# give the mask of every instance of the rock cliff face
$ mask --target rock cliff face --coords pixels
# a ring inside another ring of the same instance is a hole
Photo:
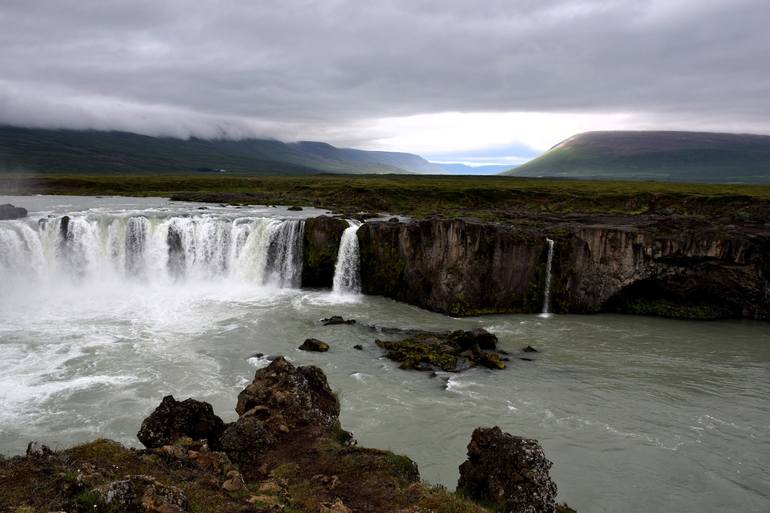
[[[349,225],[344,220],[326,216],[306,219],[304,228],[302,286],[309,288],[331,288],[334,274],[338,250],[342,234]]]
[[[548,246],[546,236],[554,241],[551,288],[551,311],[559,313],[587,313],[613,311],[687,318],[741,317],[770,320],[770,231],[767,227],[719,226],[687,218],[577,218],[530,219],[515,225],[488,224],[465,219],[432,219],[407,223],[367,222],[359,231],[363,291],[368,294],[379,294],[453,316],[501,312],[537,313],[543,308]]]

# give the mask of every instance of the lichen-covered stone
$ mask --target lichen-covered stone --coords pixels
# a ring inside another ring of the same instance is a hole
[[[468,448],[468,459],[460,467],[460,475],[457,491],[472,499],[493,505],[496,511],[503,513],[554,513],[556,509],[556,486],[551,479],[549,473],[552,464],[545,456],[542,446],[536,440],[513,436],[504,432],[498,427],[492,428],[477,428],[473,433]]]
[[[498,337],[481,328],[471,331],[435,332],[417,332],[405,339],[394,341],[377,340],[376,344],[386,350],[386,357],[400,363],[401,369],[411,369],[421,371],[433,371],[438,369],[450,372],[458,372],[477,365],[481,365],[493,369],[504,369],[505,365],[498,354],[484,349],[495,349]]]
[[[94,490],[94,495],[103,506],[103,510],[112,511],[140,512],[151,513],[185,513],[189,511],[189,504],[187,498],[181,490],[173,486],[166,485],[161,483],[151,476],[139,475],[132,475],[120,480],[115,481],[99,487]],[[100,510],[97,503],[95,509]]]
[[[323,371],[314,366],[296,367],[282,357],[277,357],[268,367],[257,370],[253,381],[239,394],[236,409],[240,419],[228,426],[221,438],[221,447],[235,463],[251,465],[256,462],[260,454],[296,430],[306,428],[316,430],[318,435],[329,433],[337,421],[339,414],[339,402],[329,386]]]
[[[307,338],[299,348],[300,350],[312,352],[327,352],[330,348],[329,344],[317,339],[313,338]]]
[[[332,316],[327,318],[322,319],[321,322],[324,326],[334,325],[349,324],[354,324],[357,322],[353,319],[345,319],[341,316],[337,315]]]

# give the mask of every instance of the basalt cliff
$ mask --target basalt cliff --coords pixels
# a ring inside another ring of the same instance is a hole
[[[412,222],[368,221],[358,230],[363,293],[389,297],[442,313],[459,316],[495,313],[538,313],[543,311],[549,246],[546,239],[554,240],[550,285],[550,311],[557,313],[594,313],[606,311],[698,319],[731,318],[770,319],[770,229],[767,225],[715,224],[698,218],[649,216],[619,217],[553,216],[549,217],[524,217],[512,223],[489,223],[464,218],[431,218]],[[318,260],[312,257],[320,252],[312,245],[306,247],[305,272],[314,276],[311,286],[328,285],[332,279],[329,272],[314,272]],[[313,222],[305,237],[333,244],[337,236],[312,234],[323,228],[341,232],[344,224]]]

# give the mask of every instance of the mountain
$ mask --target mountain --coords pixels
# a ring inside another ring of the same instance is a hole
[[[510,165],[505,165],[493,164],[477,166],[471,166],[459,163],[433,163],[440,167],[443,173],[446,173],[462,175],[490,175],[499,174],[504,171],[511,169]]]
[[[552,177],[598,179],[645,180],[688,182],[739,183],[770,183],[770,136],[741,134],[659,131],[608,131],[604,132],[589,132],[576,135],[558,144],[539,157],[505,173],[507,175],[529,177]]]
[[[296,143],[290,143],[289,146],[298,148],[304,153],[326,159],[339,160],[356,163],[375,163],[400,169],[415,173],[433,174],[443,172],[442,168],[429,162],[418,155],[398,152],[372,151],[344,148],[337,148],[327,143],[307,141],[303,141]]]
[[[0,172],[34,172],[80,174],[183,174],[197,172],[220,172],[261,175],[280,174],[355,173],[431,173],[442,172],[440,168],[413,154],[338,148],[325,143],[313,142],[285,143],[275,140],[261,139],[228,140],[182,139],[167,137],[156,137],[116,131],[34,129],[0,126]]]

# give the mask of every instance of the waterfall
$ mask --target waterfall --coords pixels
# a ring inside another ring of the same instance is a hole
[[[145,268],[145,253],[149,228],[149,220],[145,217],[139,216],[129,218],[126,228],[125,249],[125,263],[126,273],[130,276],[139,276],[143,275]]]
[[[33,279],[45,283],[65,279],[77,281],[132,280],[170,283],[194,280],[234,279],[243,282],[281,287],[299,287],[301,283],[304,221],[254,217],[236,217],[185,214],[166,217],[147,215],[96,214],[73,214],[0,222],[0,283],[9,283],[12,279],[26,284]]]
[[[333,292],[337,294],[359,294],[361,289],[360,276],[359,247],[357,233],[361,223],[349,219],[349,227],[344,230],[340,242],[333,280]]]
[[[554,241],[546,237],[546,241],[548,245],[546,268],[544,296],[544,301],[542,315],[546,316],[550,315],[549,309],[550,305],[551,272],[553,255]]]
[[[297,220],[291,220],[273,224],[270,228],[267,259],[268,263],[267,282],[284,287],[299,287],[301,282],[302,260],[302,243],[304,222]]]

